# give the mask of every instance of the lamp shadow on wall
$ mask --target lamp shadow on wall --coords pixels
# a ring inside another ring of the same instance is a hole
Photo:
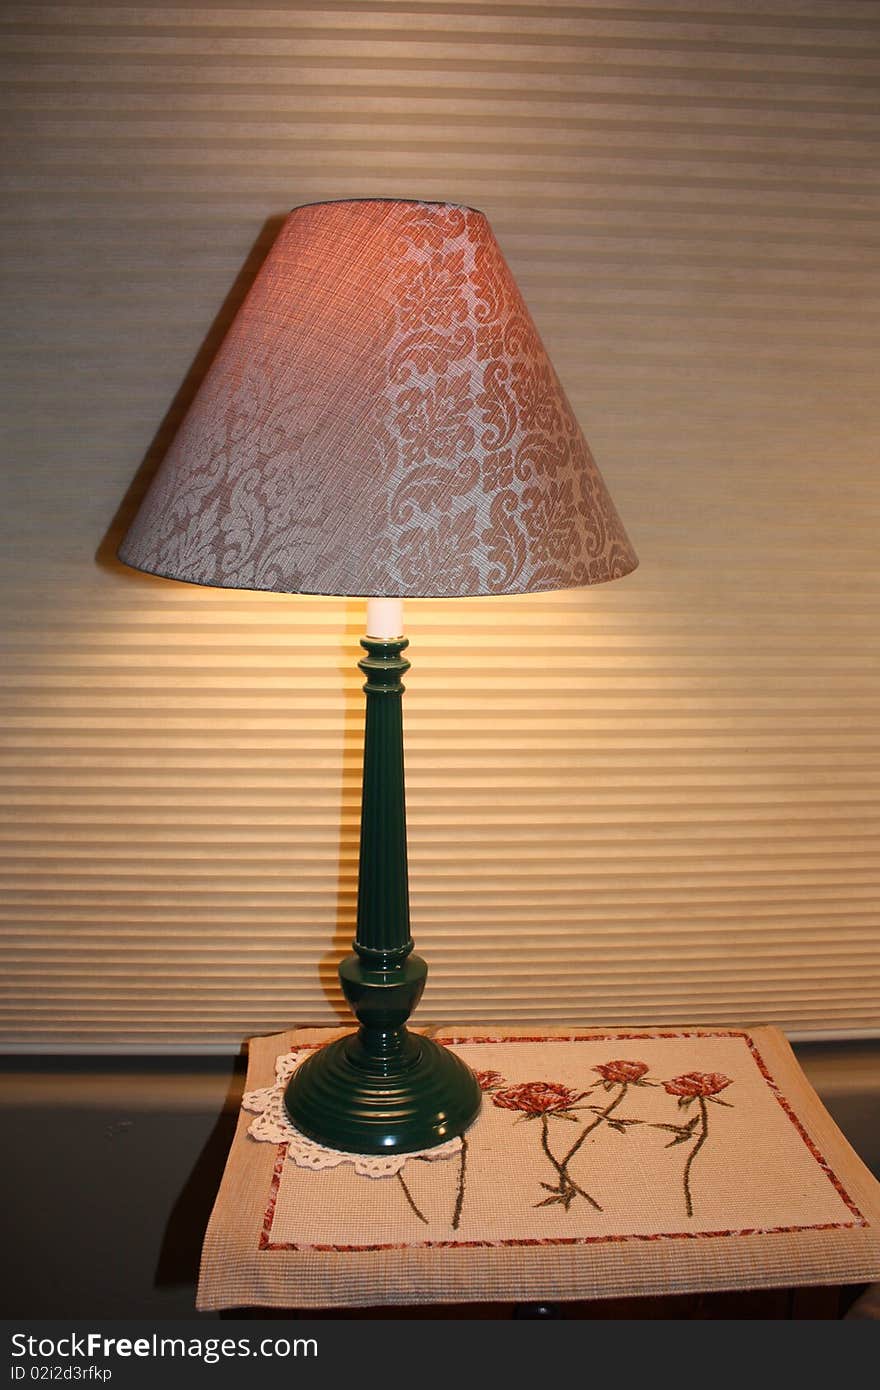
[[[362,652],[358,642],[364,634],[365,616],[363,600],[347,599],[344,606],[344,627],[341,634],[346,658],[337,668],[343,694],[342,758],[339,782],[341,792],[337,874],[335,924],[330,948],[320,960],[318,971],[320,986],[329,1005],[336,1014],[341,1024],[354,1025],[351,1013],[341,994],[338,973],[340,961],[351,952],[356,929],[356,911],[363,745],[365,712],[363,697],[357,685],[353,689],[348,681]]]
[[[247,1063],[246,1047],[244,1043],[234,1065],[225,1100],[210,1134],[168,1216],[154,1276],[155,1288],[197,1285],[204,1236],[236,1130]],[[339,988],[338,964],[350,952],[355,930],[361,774],[364,710],[359,688],[344,682],[342,758],[340,773],[341,796],[335,922],[331,945],[318,964],[319,985],[340,1023],[353,1027],[353,1020]],[[344,649],[352,652],[351,662],[340,662],[335,670],[343,682],[350,674],[364,625],[361,601],[347,599],[344,610]]]
[[[231,1071],[222,1107],[208,1137],[170,1210],[161,1241],[153,1278],[154,1288],[196,1287],[198,1279],[203,1240],[236,1129],[246,1073],[246,1052],[243,1046],[237,1057],[229,1060]]]

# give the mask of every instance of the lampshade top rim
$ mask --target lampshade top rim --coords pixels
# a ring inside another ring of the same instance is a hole
[[[355,197],[312,201],[297,205],[291,209],[289,215],[310,208],[330,207],[347,205],[360,206],[373,206],[385,204],[400,206],[431,207],[468,212],[484,217],[482,210],[469,205],[441,200],[381,196],[379,197]]]

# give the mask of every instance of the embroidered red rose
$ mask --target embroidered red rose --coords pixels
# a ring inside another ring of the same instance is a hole
[[[714,1096],[731,1084],[731,1080],[722,1074],[718,1073],[706,1073],[693,1072],[681,1075],[663,1083],[665,1090],[671,1095],[682,1097],[707,1097]]]
[[[622,1060],[615,1060],[592,1068],[607,1082],[622,1084],[638,1082],[649,1070],[648,1064],[640,1061]]]
[[[474,1073],[478,1083],[482,1091],[493,1091],[504,1085],[504,1079],[500,1073],[494,1070],[479,1070]]]
[[[544,1115],[566,1111],[582,1098],[584,1093],[575,1093],[562,1084],[550,1082],[527,1082],[494,1092],[492,1098],[495,1105],[503,1108],[522,1111],[531,1115]]]

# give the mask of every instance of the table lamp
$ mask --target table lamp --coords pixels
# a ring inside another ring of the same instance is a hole
[[[211,586],[368,598],[364,658],[366,716],[356,938],[338,973],[360,1029],[319,1049],[294,1071],[285,1096],[289,1119],[307,1137],[337,1150],[373,1154],[426,1150],[463,1133],[479,1111],[480,1090],[475,1076],[452,1052],[405,1027],[425,985],[427,966],[414,952],[409,920],[401,695],[406,670],[401,600],[511,594],[600,583],[628,573],[638,562],[486,217],[476,209],[447,203],[389,199],[354,199],[304,205],[290,213],[190,407],[117,553],[126,564],[160,576]]]

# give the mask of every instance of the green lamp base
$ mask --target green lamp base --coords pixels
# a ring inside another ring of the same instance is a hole
[[[367,697],[358,893],[357,935],[353,953],[339,964],[340,985],[360,1025],[359,1031],[321,1048],[294,1070],[285,1093],[285,1109],[293,1125],[309,1138],[334,1150],[369,1155],[404,1153],[435,1147],[463,1133],[477,1116],[481,1101],[480,1085],[471,1070],[448,1049],[406,1029],[406,1021],[419,1002],[428,970],[424,960],[414,953],[409,924],[401,699],[404,688],[400,679],[410,665],[402,655],[408,640],[365,637],[361,643],[368,654],[358,665],[367,678],[364,688]]]
[[[285,1107],[292,1124],[306,1136],[332,1149],[365,1154],[407,1153],[434,1147],[466,1131],[480,1109],[481,1092],[474,1074],[451,1051],[433,1041],[402,1028],[384,1036],[387,1046],[377,1052],[375,1030],[359,1030],[319,1049],[295,1070],[285,1093]]]

